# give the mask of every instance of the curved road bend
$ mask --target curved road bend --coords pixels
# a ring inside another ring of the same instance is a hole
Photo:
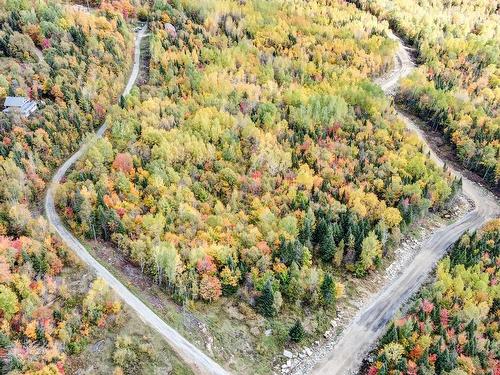
[[[48,221],[66,244],[70,248],[95,272],[97,276],[105,280],[125,303],[129,305],[145,323],[161,334],[176,353],[197,374],[224,375],[229,373],[183,337],[174,329],[168,325],[95,259],[91,256],[82,244],[65,227],[56,211],[54,203],[54,196],[60,180],[72,166],[85,152],[89,145],[90,141],[84,145],[74,154],[57,170],[50,183],[45,200],[45,210]],[[139,72],[140,54],[140,43],[145,34],[147,26],[145,25],[138,33],[135,40],[134,63],[132,71],[122,95],[128,95],[134,84]],[[108,126],[107,121],[97,131],[97,137],[102,137]]]
[[[314,367],[312,373],[319,375],[341,375],[357,371],[362,360],[378,337],[382,334],[387,324],[402,304],[413,294],[418,290],[439,259],[443,257],[448,249],[465,231],[477,229],[490,219],[499,215],[500,209],[495,198],[490,195],[486,190],[473,183],[456,171],[452,170],[455,175],[463,178],[463,193],[475,203],[475,209],[464,216],[458,221],[438,230],[424,243],[423,248],[401,275],[377,295],[372,298],[344,331],[341,337],[329,355]],[[395,69],[387,76],[377,81],[386,94],[391,94],[397,86],[399,79],[407,75],[415,68],[408,51],[399,38],[391,33],[390,38],[395,40],[400,44],[395,59]],[[417,133],[426,147],[431,153],[431,157],[439,166],[444,164],[428,145],[422,132],[412,120],[400,112],[398,112],[408,129]]]

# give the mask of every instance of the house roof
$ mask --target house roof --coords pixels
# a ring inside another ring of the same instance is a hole
[[[9,96],[5,98],[4,106],[7,107],[22,107],[29,99],[25,97],[11,97]]]

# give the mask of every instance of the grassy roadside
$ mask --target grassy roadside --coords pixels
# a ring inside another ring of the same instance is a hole
[[[113,249],[100,242],[91,242],[79,239],[90,254],[104,266],[135,295],[167,323],[221,364],[239,373],[267,374],[271,372],[276,356],[280,354],[288,340],[288,331],[301,311],[289,308],[280,312],[280,319],[266,320],[247,305],[230,298],[222,298],[218,303],[208,304],[201,302],[191,302],[184,306],[180,306],[171,299],[167,292],[150,280],[147,275],[138,276],[140,270],[131,265],[119,254],[112,254]],[[335,317],[335,311],[326,311],[320,310],[304,318],[304,325],[308,331],[313,331],[303,340],[302,345],[311,345],[328,326],[330,321]],[[131,278],[130,271],[134,272]]]
[[[184,364],[157,333],[149,327],[145,327],[143,322],[124,303],[121,312],[108,324],[100,329],[93,330],[88,338],[89,344],[85,346],[82,351],[67,357],[66,366],[67,373],[84,375],[89,374],[164,374],[187,375],[193,374],[189,367]],[[76,258],[72,267],[64,270],[62,275],[71,294],[71,299],[75,305],[80,305],[96,276]],[[122,358],[117,351],[117,343],[125,338],[131,341],[139,350],[134,350],[134,354]]]

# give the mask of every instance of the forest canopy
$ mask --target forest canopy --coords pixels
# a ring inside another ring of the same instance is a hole
[[[103,119],[107,108],[116,98],[123,85],[131,59],[132,37],[121,11],[108,4],[94,12],[81,12],[71,6],[52,1],[0,1],[0,102],[7,96],[23,96],[38,102],[38,110],[28,118],[0,112],[0,373],[45,374],[64,374],[68,358],[80,354],[95,338],[96,333],[112,326],[121,309],[121,303],[102,280],[94,280],[90,287],[83,281],[71,282],[71,277],[83,271],[65,246],[50,231],[47,221],[39,215],[37,206],[52,172],[78,145],[84,135],[92,131]]]
[[[361,277],[377,266],[390,245],[398,241],[401,229],[431,209],[440,208],[455,192],[459,183],[425,156],[417,136],[407,133],[382,92],[370,79],[391,68],[396,44],[386,37],[386,29],[375,18],[345,3],[314,1],[226,1],[215,2],[179,1],[171,4],[157,0],[151,10],[149,80],[108,113],[110,128],[104,138],[96,141],[58,190],[57,205],[73,231],[88,238],[112,241],[125,255],[180,300],[199,299],[210,302],[235,293],[268,318],[277,314],[283,302],[329,307],[342,292],[342,285],[332,277],[347,269]]]
[[[104,118],[106,109],[116,98],[124,83],[131,57],[132,39],[122,15],[110,9],[92,13],[79,12],[71,7],[52,2],[46,3],[38,1],[34,7],[30,2],[7,2],[2,6],[0,36],[0,52],[3,62],[0,68],[0,97],[10,96],[25,96],[38,102],[39,110],[28,119],[1,113],[0,118],[0,175],[2,181],[8,181],[8,186],[4,185],[0,189],[0,211],[8,211],[7,202],[31,200],[45,188],[46,179],[50,177],[50,171],[75,149],[84,135],[92,131]],[[9,222],[0,217],[0,234],[5,234]],[[22,36],[23,43],[19,44],[10,39]],[[13,46],[23,52],[12,51]]]

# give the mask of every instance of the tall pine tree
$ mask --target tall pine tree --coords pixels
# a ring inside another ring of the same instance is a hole
[[[326,231],[319,245],[320,255],[322,260],[326,263],[330,263],[334,257],[336,249],[333,234],[332,226],[330,224],[326,226]]]
[[[322,300],[325,305],[329,306],[334,304],[335,302],[335,284],[333,279],[331,275],[327,273],[324,277],[323,281],[321,285]]]
[[[265,285],[261,295],[256,299],[256,308],[258,312],[262,315],[266,317],[273,317],[276,312],[274,306],[274,292],[273,292],[271,280],[268,280]]]

